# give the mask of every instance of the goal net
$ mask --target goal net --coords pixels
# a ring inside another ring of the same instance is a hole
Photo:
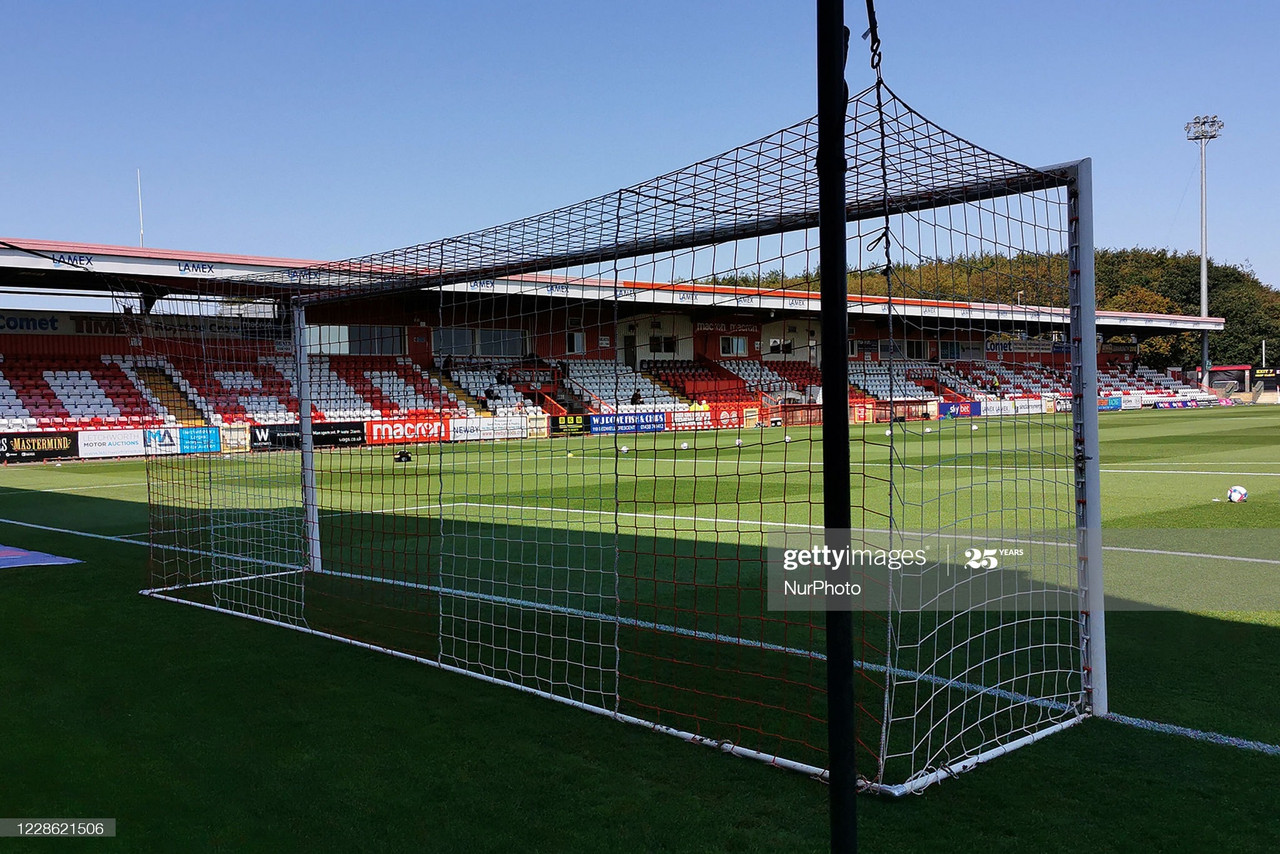
[[[869,788],[909,792],[1082,719],[1099,703],[1100,612],[1091,605],[1088,522],[1091,430],[1096,428],[1091,270],[1087,162],[1037,170],[995,155],[931,124],[880,84],[849,100],[847,134],[848,342],[822,342],[818,312],[816,124],[812,119],[662,177],[541,215],[407,249],[253,278],[194,280],[190,291],[155,293],[141,283],[120,283],[139,342],[130,367],[171,388],[170,411],[186,408],[190,427],[149,457],[152,539],[149,593],[375,648],[817,776],[827,774],[824,608],[775,602],[777,539],[822,536],[823,393],[849,397],[854,548],[864,551],[920,549],[921,565],[863,564],[858,577],[875,596],[856,608],[858,774]],[[847,359],[849,389],[822,389],[821,359]]]

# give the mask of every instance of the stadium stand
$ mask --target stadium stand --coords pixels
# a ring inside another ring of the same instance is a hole
[[[798,390],[796,386],[770,367],[761,362],[753,360],[731,360],[718,363],[721,367],[740,377],[754,394],[765,394],[776,397]]]
[[[820,370],[804,361],[724,360],[654,360],[640,363],[641,372],[611,359],[572,358],[555,364],[537,357],[465,359],[448,371],[449,383],[406,356],[312,355],[314,412],[319,420],[348,421],[449,412],[475,416],[479,401],[487,413],[545,412],[538,399],[560,415],[554,396],[564,391],[596,412],[683,411],[693,402],[753,402],[763,395],[803,402],[821,401]],[[194,351],[169,356],[24,354],[0,356],[0,430],[12,431],[243,423],[267,425],[298,422],[295,365],[289,357],[264,349],[234,369],[216,370]],[[934,363],[912,360],[882,362],[850,360],[851,402],[874,399],[959,401],[1070,396],[1066,373],[1039,361],[977,360]],[[1099,396],[1124,398],[1126,409],[1166,400],[1214,402],[1217,396],[1146,366],[1113,364],[1101,367],[1098,377]]]
[[[683,402],[649,378],[621,363],[611,360],[589,359],[573,359],[565,362],[567,374],[563,381],[570,391],[601,408],[621,412],[644,411],[680,411],[688,409],[688,404]],[[638,393],[640,403],[632,403]]]
[[[7,378],[3,375],[4,363],[4,357],[0,354],[0,429],[11,430],[24,430],[33,429],[37,426],[35,420],[27,409]]]
[[[1049,395],[1057,397],[1070,397],[1069,379],[1066,374],[1038,363],[1004,362],[987,361],[981,362],[966,361],[952,363],[947,374],[954,388],[972,399],[981,400],[999,397],[1043,397]]]
[[[423,374],[422,370],[407,357],[381,356],[330,356],[329,363],[331,370],[366,402],[387,417],[394,415],[409,415],[458,409],[457,396],[443,388],[437,379]]]
[[[3,372],[3,384],[0,388],[0,417],[8,429],[71,429],[109,426],[126,427],[152,426],[166,423],[165,413],[153,407],[134,382],[110,356],[90,357],[27,356],[9,358],[0,367]]]
[[[487,360],[483,365],[464,365],[454,368],[451,373],[452,379],[470,395],[483,403],[487,410],[495,414],[503,414],[525,408],[534,409],[533,402],[520,393],[506,377],[515,364],[515,360]]]
[[[713,402],[737,402],[756,399],[758,395],[739,375],[728,369],[728,365],[685,360],[641,362],[641,370],[647,370],[662,382],[674,389],[689,400]]]
[[[282,374],[264,360],[253,370],[216,370],[204,359],[176,356],[169,360],[154,358],[148,360],[148,367],[157,368],[164,372],[190,403],[194,405],[206,422],[213,425],[238,423],[275,424],[296,422],[298,406],[290,385]]]
[[[849,363],[848,376],[850,385],[876,399],[910,399],[927,400],[938,398],[937,394],[926,389],[908,377],[908,370],[927,372],[932,368],[925,363],[917,362],[895,362],[891,365],[856,361]]]
[[[785,380],[799,393],[809,400],[819,400],[821,396],[821,372],[819,367],[805,362],[795,361],[769,362],[770,369],[779,376]]]
[[[1143,404],[1150,404],[1158,400],[1169,399],[1194,400],[1200,402],[1213,402],[1217,395],[1174,379],[1148,367],[1138,366],[1131,372],[1115,366],[1098,372],[1098,383],[1101,394],[1139,395]]]

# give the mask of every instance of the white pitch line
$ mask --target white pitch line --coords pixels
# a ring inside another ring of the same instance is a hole
[[[1126,552],[1164,556],[1184,557],[1211,560],[1231,561],[1272,565],[1280,565],[1280,559],[1269,559],[1265,558],[1177,551],[1103,545],[1104,551]]]
[[[62,487],[45,489],[27,489],[15,487],[0,488],[0,496],[15,494],[29,494],[33,492],[46,492],[50,493],[82,491],[104,489],[129,488],[148,485],[144,482],[133,482]]]
[[[134,539],[124,536],[106,535],[4,518],[0,518],[0,524],[7,524],[39,530],[89,538],[129,544],[144,547],[151,547],[151,542]],[[248,558],[244,556],[179,546],[170,544],[157,546],[164,550],[175,551],[228,560],[249,561],[263,565],[281,568],[290,572],[298,572],[307,571],[305,567],[257,558]]]
[[[148,542],[129,539],[123,536],[106,535],[52,526],[43,525],[12,519],[0,518],[0,524],[6,524],[50,532],[61,533],[89,538],[118,542],[142,546],[150,546]]]
[[[1273,477],[1280,477],[1280,472],[1232,471],[1188,470],[1138,469],[1113,469],[1106,468],[1099,470],[1103,473],[1148,474],[1183,475],[1228,476]]]
[[[1110,713],[1101,719],[1155,732],[1180,736],[1194,740],[1242,749],[1272,756],[1280,757],[1280,745],[1246,739],[1214,732],[1201,730],[1118,714]]]

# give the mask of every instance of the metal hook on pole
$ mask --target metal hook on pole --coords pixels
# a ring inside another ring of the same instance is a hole
[[[862,36],[863,40],[870,39],[869,45],[871,54],[870,61],[871,68],[876,72],[877,80],[881,80],[881,63],[882,59],[881,42],[878,33],[878,28],[874,5],[874,0],[866,0],[867,14],[869,26]]]

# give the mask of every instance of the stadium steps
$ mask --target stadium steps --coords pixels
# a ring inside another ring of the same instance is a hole
[[[165,372],[157,368],[140,366],[135,369],[138,377],[161,404],[167,409],[172,417],[182,426],[205,426],[206,422],[199,411],[182,392]]]
[[[562,385],[560,385],[555,389],[554,400],[562,406],[568,414],[575,415],[581,415],[590,414],[592,411],[583,400]]]
[[[686,405],[694,403],[693,399],[685,395],[682,391],[658,378],[656,375],[649,371],[639,371],[640,374],[651,381],[660,388],[668,392],[679,402]]]
[[[424,374],[435,378],[443,389],[454,394],[458,400],[474,411],[481,417],[492,417],[492,412],[476,398],[470,394],[458,384],[449,379],[442,371],[429,371],[424,369]]]

